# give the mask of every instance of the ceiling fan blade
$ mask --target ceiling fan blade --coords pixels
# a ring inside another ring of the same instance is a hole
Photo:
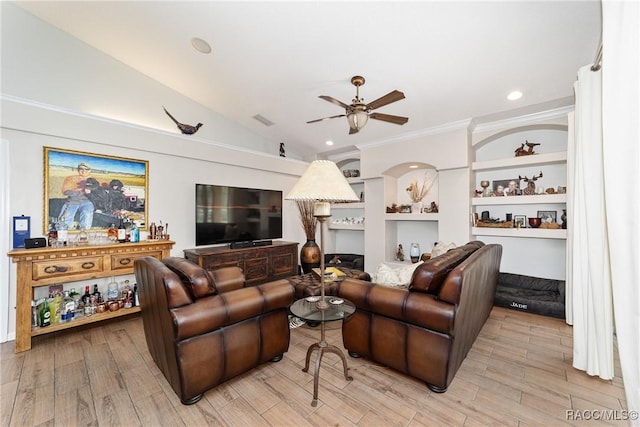
[[[373,110],[381,107],[388,104],[404,99],[405,97],[404,93],[397,90],[391,92],[367,104],[366,106],[368,110]]]
[[[329,96],[322,95],[318,97],[320,98],[327,101],[346,109],[348,109],[351,107],[350,106],[334,98]]]
[[[370,113],[369,118],[388,122],[396,124],[401,125],[405,124],[408,120],[408,118],[406,117],[399,116],[380,113]]]
[[[305,122],[308,123],[306,124],[318,122],[335,118],[343,117],[347,116],[344,114],[340,114],[342,115],[336,115],[328,117],[317,119]]]

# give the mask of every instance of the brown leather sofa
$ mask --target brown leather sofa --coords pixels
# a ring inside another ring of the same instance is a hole
[[[244,287],[244,276],[239,268],[231,267],[208,271],[183,258],[169,257],[160,261],[152,257],[144,257],[135,261],[134,269],[137,282],[145,334],[149,352],[183,404],[196,403],[206,391],[267,361],[279,361],[288,349],[290,338],[288,318],[288,307],[293,302],[294,289],[285,279],[251,287]]]
[[[356,313],[343,321],[343,345],[352,357],[365,357],[426,382],[430,390],[440,393],[445,392],[488,317],[492,308],[503,246],[474,241],[425,262],[414,271],[409,289],[400,289],[348,278],[339,284],[337,294],[351,301],[356,305]]]

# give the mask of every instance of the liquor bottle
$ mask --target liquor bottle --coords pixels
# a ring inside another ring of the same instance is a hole
[[[93,290],[93,294],[92,294],[95,298],[96,299],[96,303],[98,303],[102,302],[102,298],[101,294],[98,289],[98,285],[96,284],[94,284]]]
[[[139,301],[139,297],[137,284],[138,283],[134,284],[134,302],[133,306],[138,306],[140,305]]]
[[[131,229],[130,232],[130,240],[132,243],[136,243],[140,241],[140,237],[139,230],[135,223],[132,223]]]
[[[117,238],[118,242],[122,243],[126,242],[126,229],[124,223],[122,219],[120,219],[120,223],[118,228],[117,231]]]
[[[119,295],[117,282],[112,277],[111,282],[108,283],[108,287],[107,300],[111,301],[112,300],[117,300]]]
[[[156,240],[157,238],[157,227],[155,223],[156,222],[152,222],[149,228],[149,239],[152,240]]]
[[[75,304],[71,296],[69,291],[65,290],[64,293],[63,302],[61,310],[61,322],[64,323],[72,321],[74,319],[75,309]]]
[[[114,223],[113,222],[107,232],[108,240],[113,243],[117,240],[118,236],[118,232],[116,228]]]
[[[55,222],[53,221],[52,220],[48,233],[48,246],[52,247],[57,240],[58,236],[57,234],[57,230],[55,226]]]
[[[39,314],[39,319],[41,328],[42,327],[50,326],[51,322],[51,317],[50,308],[47,299],[46,300],[45,298],[40,307]]]
[[[58,220],[55,226],[57,233],[57,240],[63,244],[61,245],[66,245],[68,240],[68,227],[66,223],[65,222],[64,216],[63,216],[58,219]]]
[[[61,313],[63,302],[62,296],[59,292],[54,295],[52,300],[49,304],[50,318],[50,324],[57,324],[61,322]]]
[[[91,296],[90,292],[90,288],[89,285],[86,285],[85,288],[85,292],[83,296],[82,297],[82,301],[85,306],[89,301],[90,296]]]
[[[39,311],[35,300],[32,300],[31,304],[32,310],[32,329],[40,327],[39,326]]]

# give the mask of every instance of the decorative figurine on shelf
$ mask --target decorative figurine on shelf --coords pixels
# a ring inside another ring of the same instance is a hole
[[[402,244],[399,244],[398,247],[396,254],[396,260],[399,261],[404,261],[404,253],[403,249]]]
[[[530,155],[536,154],[533,150],[533,146],[534,147],[541,144],[539,143],[529,143],[526,139],[524,144],[523,142],[520,147],[515,150],[515,157]],[[528,148],[524,149],[525,143]]]
[[[530,180],[527,176],[521,177],[523,176],[519,176],[519,180],[523,180],[527,183],[527,187],[523,190],[523,194],[526,195],[535,195],[536,193],[536,188],[535,181],[539,178],[543,177],[543,173],[541,171],[538,176],[534,175]]]
[[[490,194],[490,190],[488,190],[489,184],[490,184],[488,180],[482,180],[480,184],[483,189],[482,191],[482,195],[483,197],[491,195]]]
[[[163,108],[165,112],[172,120],[175,123],[182,134],[186,134],[188,135],[195,134],[203,124],[199,123],[195,126],[180,123],[167,111],[165,107],[163,107]]]
[[[283,142],[281,142],[279,146],[279,156],[282,157],[286,157],[285,154],[285,147]]]
[[[561,226],[562,229],[567,229],[567,216],[566,209],[562,209],[563,212],[561,216],[562,223]]]

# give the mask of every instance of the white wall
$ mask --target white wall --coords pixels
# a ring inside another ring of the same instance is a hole
[[[281,190],[286,194],[306,168],[306,163],[295,159],[296,155],[288,149],[287,158],[278,157],[278,146],[251,132],[43,22],[10,3],[1,2],[2,79],[1,112],[2,165],[9,164],[2,172],[3,221],[6,225],[12,215],[31,215],[31,237],[43,236],[43,147],[48,146],[149,161],[149,220],[169,222],[172,241],[177,241],[171,255],[181,256],[183,249],[194,247],[195,238],[194,209],[195,182],[222,184]],[[15,269],[6,256],[0,264],[1,299],[0,310],[0,341],[14,338],[16,281]],[[305,239],[293,202],[285,201],[283,211],[283,239],[303,243]],[[205,124],[195,136],[182,136],[162,110],[162,104]],[[10,233],[2,233],[0,247],[5,253],[10,247]]]
[[[291,159],[219,147],[171,133],[142,128],[93,117],[70,113],[5,98],[2,102],[3,120],[0,138],[8,143],[8,153],[10,160],[8,179],[12,184],[6,197],[9,215],[31,215],[31,237],[45,235],[43,212],[43,147],[47,146],[149,161],[149,182],[148,209],[150,221],[170,223],[171,237],[176,243],[171,255],[182,256],[182,250],[195,246],[195,209],[194,205],[195,183],[205,183],[266,188],[288,192],[306,168],[306,163]],[[285,201],[283,209],[283,240],[305,242],[294,202]],[[11,266],[8,276],[3,274],[3,281],[8,277],[11,311],[0,315],[7,318],[8,338],[12,340],[15,326],[14,314],[16,277],[15,266]]]

